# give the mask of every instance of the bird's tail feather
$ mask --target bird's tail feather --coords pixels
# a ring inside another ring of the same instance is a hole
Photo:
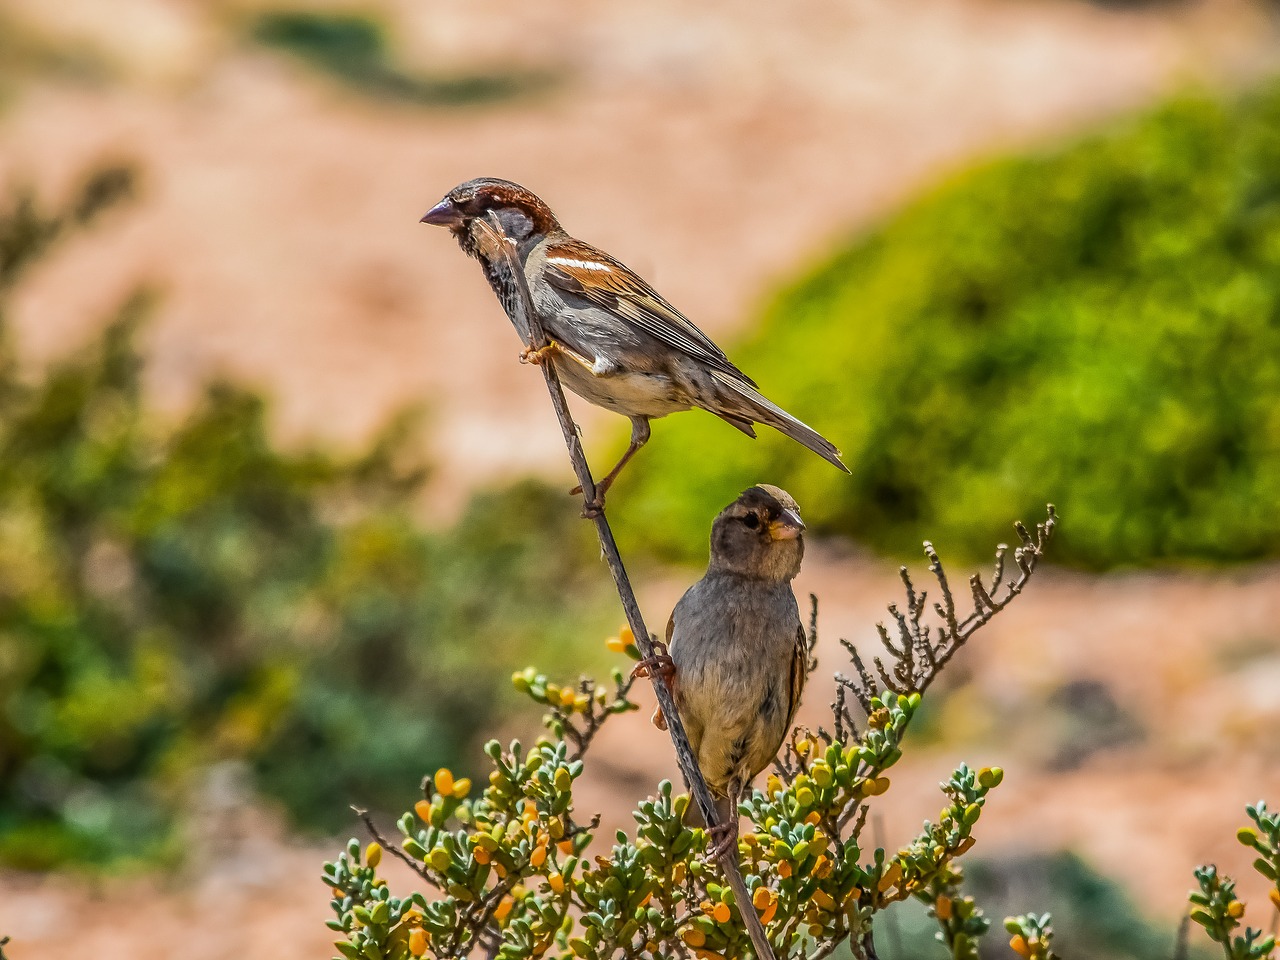
[[[731,376],[716,371],[714,375],[718,381],[733,393],[734,399],[742,401],[743,407],[718,414],[733,423],[733,417],[742,418],[742,414],[748,414],[751,419],[771,426],[806,447],[846,473],[850,472],[848,467],[842,462],[839,450],[820,434],[770,401],[748,384]]]

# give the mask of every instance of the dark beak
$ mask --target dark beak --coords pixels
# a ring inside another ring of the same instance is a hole
[[[420,222],[434,225],[447,226],[451,227],[460,224],[464,218],[462,214],[450,199],[444,199],[423,215]]]
[[[794,510],[787,509],[782,512],[780,517],[769,524],[769,534],[774,541],[796,539],[804,531],[805,525],[798,514]]]

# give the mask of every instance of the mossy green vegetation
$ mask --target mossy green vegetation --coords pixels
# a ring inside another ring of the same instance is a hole
[[[177,858],[181,820],[210,765],[229,759],[255,772],[257,788],[284,801],[304,829],[327,830],[349,821],[351,803],[390,809],[404,804],[423,768],[465,757],[479,725],[499,711],[511,666],[539,648],[552,656],[583,629],[597,635],[615,615],[596,572],[593,542],[565,494],[530,482],[478,495],[457,523],[426,527],[420,522],[425,472],[410,443],[411,420],[400,417],[363,450],[343,455],[317,448],[282,449],[271,440],[264,398],[228,384],[212,384],[193,410],[173,424],[146,410],[139,382],[143,364],[133,337],[151,301],[141,294],[125,304],[96,341],[44,372],[24,376],[9,339],[0,337],[0,863],[27,868]],[[0,206],[0,316],[6,289],[61,236],[89,224],[132,189],[132,175],[120,167],[96,175],[59,211],[27,195]]]
[[[631,532],[643,518],[644,542],[681,558],[706,556],[701,533],[728,492],[764,479],[795,494],[812,529],[851,536],[890,556],[912,555],[925,530],[946,556],[974,556],[1009,515],[1025,515],[1051,500],[1067,522],[1057,561],[1087,567],[1246,560],[1276,555],[1280,544],[1280,83],[1272,83],[1235,102],[1188,96],[1066,147],[992,162],[952,177],[870,232],[850,240],[771,301],[752,339],[729,352],[771,397],[840,445],[854,474],[848,478],[767,429],[754,445],[711,418],[695,413],[665,421],[613,493]]]

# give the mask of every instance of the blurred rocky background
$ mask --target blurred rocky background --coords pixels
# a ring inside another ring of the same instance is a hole
[[[837,636],[873,650],[876,621],[927,536],[957,574],[1051,499],[1064,519],[1050,570],[952,665],[875,829],[890,847],[935,811],[935,783],[960,759],[1007,770],[981,827],[975,888],[992,915],[1053,908],[1064,956],[1169,957],[1193,865],[1211,859],[1240,874],[1246,854],[1232,839],[1244,804],[1280,793],[1280,80],[1280,21],[1267,0],[1090,3],[1083,0],[805,0],[787,5],[499,3],[4,0],[0,12],[0,924],[9,958],[312,957],[332,953],[318,868],[333,836],[353,833],[352,802],[395,815],[413,803],[418,778],[441,763],[466,772],[488,734],[530,734],[538,719],[506,692],[512,670],[602,670],[620,615],[575,502],[556,422],[478,270],[417,217],[455,183],[476,175],[508,176],[547,198],[570,230],[627,261],[726,347],[766,392],[841,445],[855,474],[846,479],[772,436],[753,443],[698,412],[663,423],[610,502],[651,623],[661,623],[702,562],[709,518],[745,484],[769,479],[796,494],[815,533],[798,589],[821,598],[820,677],[842,666]],[[642,712],[606,728],[584,798],[615,823],[675,765]],[[603,463],[625,443],[626,425],[596,409],[579,409],[589,450]],[[921,919],[906,907],[881,942],[885,957],[927,956]],[[806,709],[819,718],[832,684],[816,678]]]

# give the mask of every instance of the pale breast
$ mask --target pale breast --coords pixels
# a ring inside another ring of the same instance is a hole
[[[691,404],[670,378],[660,373],[650,372],[639,373],[615,369],[598,376],[574,359],[562,358],[556,361],[556,370],[565,386],[577,395],[594,404],[627,416],[645,416],[655,418],[690,409]]]

